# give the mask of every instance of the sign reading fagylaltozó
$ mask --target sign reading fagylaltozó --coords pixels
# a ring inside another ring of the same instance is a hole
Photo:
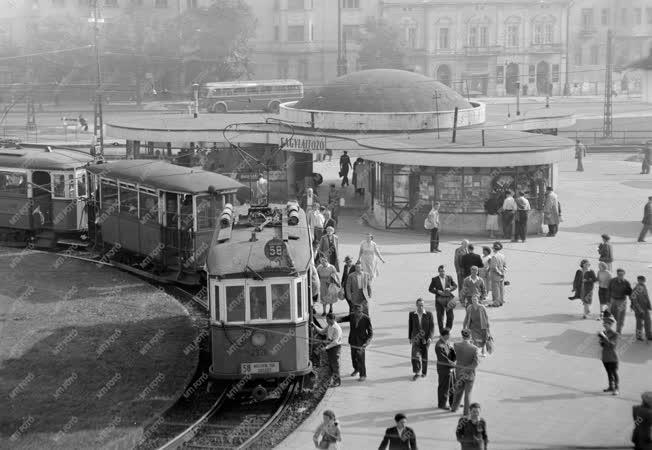
[[[322,152],[326,150],[326,138],[318,136],[280,136],[280,146],[284,149],[305,152]]]

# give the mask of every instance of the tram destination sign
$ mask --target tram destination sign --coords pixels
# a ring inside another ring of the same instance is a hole
[[[326,137],[322,136],[303,136],[281,135],[280,140],[280,146],[285,149],[293,151],[308,152],[325,152],[326,148]]]

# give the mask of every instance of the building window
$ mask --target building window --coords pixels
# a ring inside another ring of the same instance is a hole
[[[543,43],[543,25],[541,24],[535,24],[534,27],[534,45],[538,45]]]
[[[593,19],[594,13],[593,8],[583,8],[581,12],[582,16],[582,29],[585,31],[592,31],[593,29]]]
[[[652,24],[652,8],[646,8],[647,25],[648,24]]]
[[[528,68],[528,83],[533,84],[534,84],[536,80],[535,71],[535,65],[529,65]]]
[[[449,28],[440,28],[439,31],[439,48],[442,49],[449,49],[450,47],[449,34]]]
[[[407,43],[408,47],[413,49],[417,47],[417,28],[414,26],[409,26],[407,30]]]
[[[627,10],[626,8],[622,8],[621,11],[621,23],[622,25],[626,25],[627,23]]]
[[[288,77],[289,69],[289,62],[286,60],[279,60],[278,63],[278,78],[282,79],[286,79],[290,77]]]
[[[168,0],[155,0],[155,7],[158,8],[167,8],[168,6]]]
[[[552,82],[555,83],[559,82],[560,78],[560,65],[558,64],[553,64],[552,67]]]
[[[287,9],[290,10],[303,10],[304,8],[304,0],[287,0]]]
[[[280,39],[280,29],[278,25],[277,25],[275,26],[274,27],[274,41],[279,41]]]
[[[604,7],[601,11],[601,25],[608,25],[609,23],[609,9],[605,8]]]
[[[65,7],[65,0],[52,0],[52,3],[54,7],[61,8]]]
[[[599,50],[597,45],[593,45],[591,48],[590,55],[590,64],[593,65],[597,65],[598,63],[598,52]]]
[[[476,27],[472,27],[469,29],[469,33],[468,44],[470,47],[476,47],[478,46],[477,37],[477,31],[478,31]]]
[[[118,7],[118,1],[116,0],[105,0],[105,6],[108,7]]]
[[[546,23],[544,26],[544,43],[548,44],[552,44],[553,42],[553,36],[554,28],[552,23]]]
[[[637,25],[641,25],[642,21],[642,9],[640,8],[635,8],[634,11],[634,23]]]
[[[315,39],[314,28],[314,24],[311,23],[310,26],[310,41],[314,41]]]
[[[303,80],[304,81],[308,79],[308,71],[309,69],[308,60],[299,60],[297,71],[297,75],[299,80]]]
[[[195,9],[198,7],[197,2],[197,0],[187,0],[187,9]]]
[[[496,66],[496,81],[498,85],[500,85],[504,84],[504,66]]]
[[[287,40],[291,42],[301,42],[305,40],[304,29],[304,25],[293,25],[288,27]]]
[[[479,46],[482,47],[487,47],[488,45],[488,27],[484,26],[480,26],[482,27],[479,27]]]
[[[343,37],[346,42],[358,42],[360,39],[360,27],[357,25],[343,25]]]
[[[360,0],[337,0],[343,2],[343,8],[348,9],[359,9],[360,7]]]
[[[519,25],[513,24],[512,25],[508,25],[507,30],[507,46],[510,47],[518,47],[519,43]]]

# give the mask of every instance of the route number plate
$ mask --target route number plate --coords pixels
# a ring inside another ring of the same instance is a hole
[[[279,372],[279,362],[262,362],[258,363],[241,363],[241,374],[254,374],[275,373]]]

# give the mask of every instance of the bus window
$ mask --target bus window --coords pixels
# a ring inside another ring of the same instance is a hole
[[[247,88],[243,88],[241,87],[233,90],[235,96],[236,95],[242,95],[246,94]]]
[[[260,86],[260,93],[266,94],[264,93],[270,93],[273,91],[273,87],[271,86]]]
[[[237,322],[239,321],[244,322],[245,318],[245,297],[244,286],[226,286],[226,306],[227,312],[226,322]]]
[[[222,89],[221,96],[232,96],[233,94],[233,89]]]

